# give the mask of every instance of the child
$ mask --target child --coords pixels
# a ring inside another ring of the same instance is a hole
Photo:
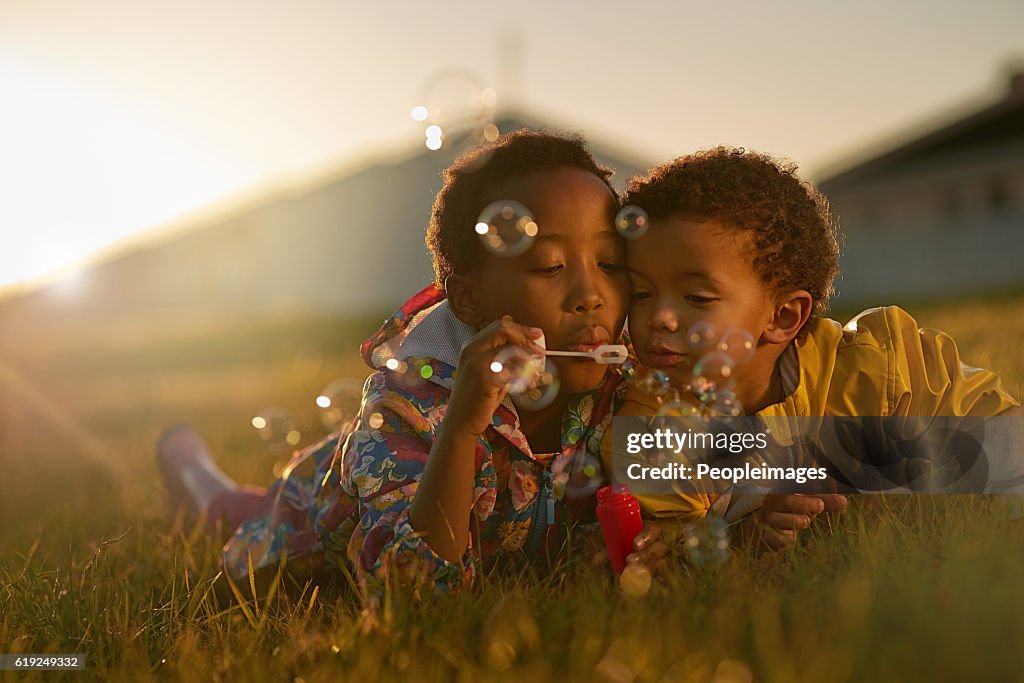
[[[735,398],[749,416],[943,416],[994,415],[1013,410],[1019,404],[1004,391],[994,373],[962,364],[953,340],[938,331],[918,328],[916,321],[898,307],[871,308],[844,326],[823,317],[840,267],[836,232],[825,198],[797,176],[794,167],[764,155],[724,146],[675,159],[630,182],[623,203],[641,207],[649,214],[650,228],[644,236],[630,243],[627,257],[634,289],[628,327],[639,361],[666,374],[677,387],[691,381],[697,356],[686,340],[689,329],[700,320],[719,332],[730,329],[746,330],[753,340],[752,359],[732,370]],[[846,507],[843,496],[770,496],[744,528],[744,534],[757,525],[766,546],[777,549],[793,543],[793,529],[807,527],[818,512]],[[726,505],[713,491],[691,495],[640,497],[648,515],[692,520],[704,516],[712,504]],[[659,410],[656,398],[631,388],[620,414],[653,415]],[[610,472],[610,443],[602,450]]]
[[[607,182],[611,172],[597,164],[580,139],[520,130],[459,158],[444,172],[444,184],[435,201],[426,240],[434,261],[436,281],[410,300],[362,348],[364,360],[375,370],[365,384],[361,409],[352,427],[295,456],[254,513],[242,520],[224,549],[225,568],[233,577],[244,577],[249,568],[275,568],[285,556],[290,569],[353,572],[361,583],[377,589],[389,580],[450,590],[473,578],[476,561],[536,560],[558,551],[570,526],[592,517],[594,486],[575,486],[570,465],[588,451],[596,455],[601,438],[623,394],[621,376],[588,359],[562,358],[555,361],[562,389],[552,404],[536,411],[518,411],[507,395],[507,377],[493,368],[500,349],[513,345],[541,354],[537,344],[543,337],[548,349],[585,349],[619,340],[624,322],[629,287],[623,243],[612,225],[618,199]],[[532,210],[536,243],[521,255],[506,258],[485,251],[474,228],[482,208],[497,200],[515,200]],[[653,565],[665,553],[655,528],[639,537],[636,561]],[[237,497],[228,482],[221,492]],[[217,476],[196,477],[216,484]]]

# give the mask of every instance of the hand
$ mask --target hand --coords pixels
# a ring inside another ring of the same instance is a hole
[[[644,525],[633,541],[633,552],[626,557],[627,566],[642,566],[649,570],[653,576],[661,581],[665,580],[668,570],[668,562],[667,557],[669,550],[668,544],[665,542],[662,529],[656,523],[644,521]]]
[[[791,494],[773,494],[766,496],[761,508],[756,511],[741,524],[741,537],[748,541],[759,551],[776,551],[791,547],[795,541],[795,531],[808,528],[817,515],[823,512],[840,512],[847,507],[847,498],[840,494],[815,494],[811,495]]]
[[[543,355],[543,350],[534,341],[544,336],[542,329],[517,324],[508,316],[492,323],[475,335],[463,348],[460,355],[456,382],[452,391],[444,421],[446,427],[478,438],[491,423],[494,412],[500,404],[508,390],[508,381],[504,373],[496,373],[490,368],[500,348],[512,345],[521,346],[532,354]]]

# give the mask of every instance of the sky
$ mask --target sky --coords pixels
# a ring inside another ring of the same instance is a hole
[[[424,125],[409,117],[417,103],[440,108],[490,87],[497,93],[498,110],[509,105],[578,131],[640,161],[660,161],[698,148],[727,143],[789,156],[813,180],[886,143],[924,130],[952,111],[984,106],[1000,98],[1011,65],[1024,65],[1024,4],[1018,0],[822,2],[818,0],[713,3],[556,0],[494,4],[463,1],[364,3],[310,0],[288,3],[249,0],[244,3],[41,0],[0,0],[0,286],[31,281],[153,230],[184,221],[200,212],[386,156],[421,149]],[[443,78],[454,67],[470,75]]]

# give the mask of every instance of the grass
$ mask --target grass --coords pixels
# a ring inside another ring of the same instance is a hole
[[[424,603],[400,592],[390,593],[379,614],[368,612],[343,581],[333,585],[300,584],[283,576],[264,591],[218,579],[216,543],[168,521],[151,448],[160,429],[175,421],[191,422],[206,436],[224,469],[241,480],[267,484],[288,452],[263,442],[248,421],[260,410],[274,404],[291,409],[305,444],[327,432],[312,401],[318,390],[338,377],[360,378],[364,371],[354,350],[373,322],[298,318],[261,324],[211,321],[112,328],[20,329],[0,342],[0,653],[86,653],[89,678],[108,680],[387,680],[406,676],[429,680],[790,681],[1017,680],[1024,678],[1024,581],[1024,533],[1005,521],[998,501],[982,496],[861,497],[842,516],[807,533],[794,551],[776,559],[756,559],[740,552],[725,566],[700,570],[680,561],[669,583],[636,600],[621,594],[602,571],[575,563],[547,578],[512,573],[485,577],[474,592]],[[1016,395],[1024,394],[1024,365],[1018,340],[1024,337],[1024,297],[912,310],[922,324],[951,332],[968,362],[996,369]],[[49,680],[82,674],[0,672],[0,681]]]

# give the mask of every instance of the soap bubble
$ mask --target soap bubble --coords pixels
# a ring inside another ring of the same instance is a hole
[[[261,439],[267,443],[274,449],[283,449],[297,445],[301,439],[301,433],[298,429],[296,421],[288,410],[279,406],[272,406],[262,410],[252,418],[251,423],[258,433]]]
[[[491,669],[502,671],[509,669],[518,657],[534,652],[541,647],[541,633],[529,604],[513,594],[507,593],[497,602],[484,623],[480,635],[480,651],[483,662]]]
[[[725,390],[717,392],[712,400],[705,402],[709,411],[722,416],[736,417],[743,414],[743,409],[741,404],[732,391]]]
[[[734,366],[733,360],[722,351],[712,351],[701,356],[694,365],[693,374],[695,379],[703,378],[709,382],[719,391],[730,388],[735,385]]]
[[[731,358],[735,365],[741,365],[749,362],[755,355],[755,342],[753,336],[745,330],[737,328],[730,328],[725,331],[717,341],[716,348]]]
[[[620,235],[628,239],[637,239],[645,234],[649,226],[649,219],[647,213],[641,208],[636,206],[628,205],[621,208],[616,215],[615,220],[615,226]]]
[[[496,102],[496,93],[487,100],[484,96],[486,90],[490,90],[476,75],[468,71],[451,69],[436,72],[424,86],[418,97],[418,109],[425,110],[427,115],[422,120],[451,122],[478,116],[479,109],[487,107],[492,108]]]
[[[696,417],[701,415],[701,411],[699,407],[693,403],[678,399],[675,399],[662,404],[659,408],[656,415],[660,417],[681,417],[685,418],[692,417]]]
[[[691,377],[691,382],[686,384],[685,390],[697,398],[702,403],[706,403],[715,399],[717,392],[716,388],[712,382],[703,376]]]
[[[559,394],[560,383],[556,366],[550,359],[546,359],[543,369],[537,374],[533,384],[520,392],[510,392],[511,399],[517,408],[532,411],[541,410],[549,406]]]
[[[572,456],[558,459],[551,465],[551,471],[554,478],[554,493],[556,498],[563,497],[569,499],[584,498],[590,496],[607,483],[600,460],[583,448],[578,448]]]
[[[385,368],[394,372],[405,373],[408,367],[406,362],[395,358],[390,358],[384,364]]]
[[[533,355],[520,346],[510,345],[499,350],[490,366],[491,371],[500,376],[501,381],[507,384],[509,392],[513,394],[520,394],[536,386],[543,377],[549,366],[545,357]]]
[[[716,403],[718,399],[718,392],[714,384],[709,382],[703,385],[705,386],[696,394],[701,403],[707,405]]]
[[[512,257],[520,255],[529,249],[538,233],[538,225],[530,210],[522,204],[513,200],[498,200],[486,206],[479,215],[474,229],[486,249],[497,256]]]
[[[717,336],[717,332],[712,324],[706,321],[698,321],[691,326],[687,332],[687,342],[694,350],[702,352],[709,351],[714,348]]]
[[[710,515],[704,519],[688,526],[684,531],[686,554],[691,564],[697,567],[715,567],[724,564],[730,557],[730,550],[729,527],[725,520],[715,515]]]
[[[363,381],[352,378],[340,378],[330,383],[317,395],[315,402],[318,408],[324,425],[329,429],[333,429],[337,427],[344,421],[354,415],[358,409],[361,397]]]
[[[468,138],[470,143],[475,145],[484,140],[479,133],[488,123],[492,125],[497,101],[497,93],[486,85],[473,71],[456,68],[437,70],[424,82],[409,113],[411,118],[423,126],[428,148],[434,150],[453,147],[451,143],[461,138]]]
[[[652,575],[650,571],[646,566],[640,565],[628,565],[623,571],[619,578],[618,585],[621,592],[628,597],[635,599],[643,598],[650,590],[652,583]]]
[[[634,380],[636,388],[645,393],[650,393],[659,396],[666,394],[671,387],[670,383],[670,379],[666,373],[660,370],[652,370],[645,375]]]

